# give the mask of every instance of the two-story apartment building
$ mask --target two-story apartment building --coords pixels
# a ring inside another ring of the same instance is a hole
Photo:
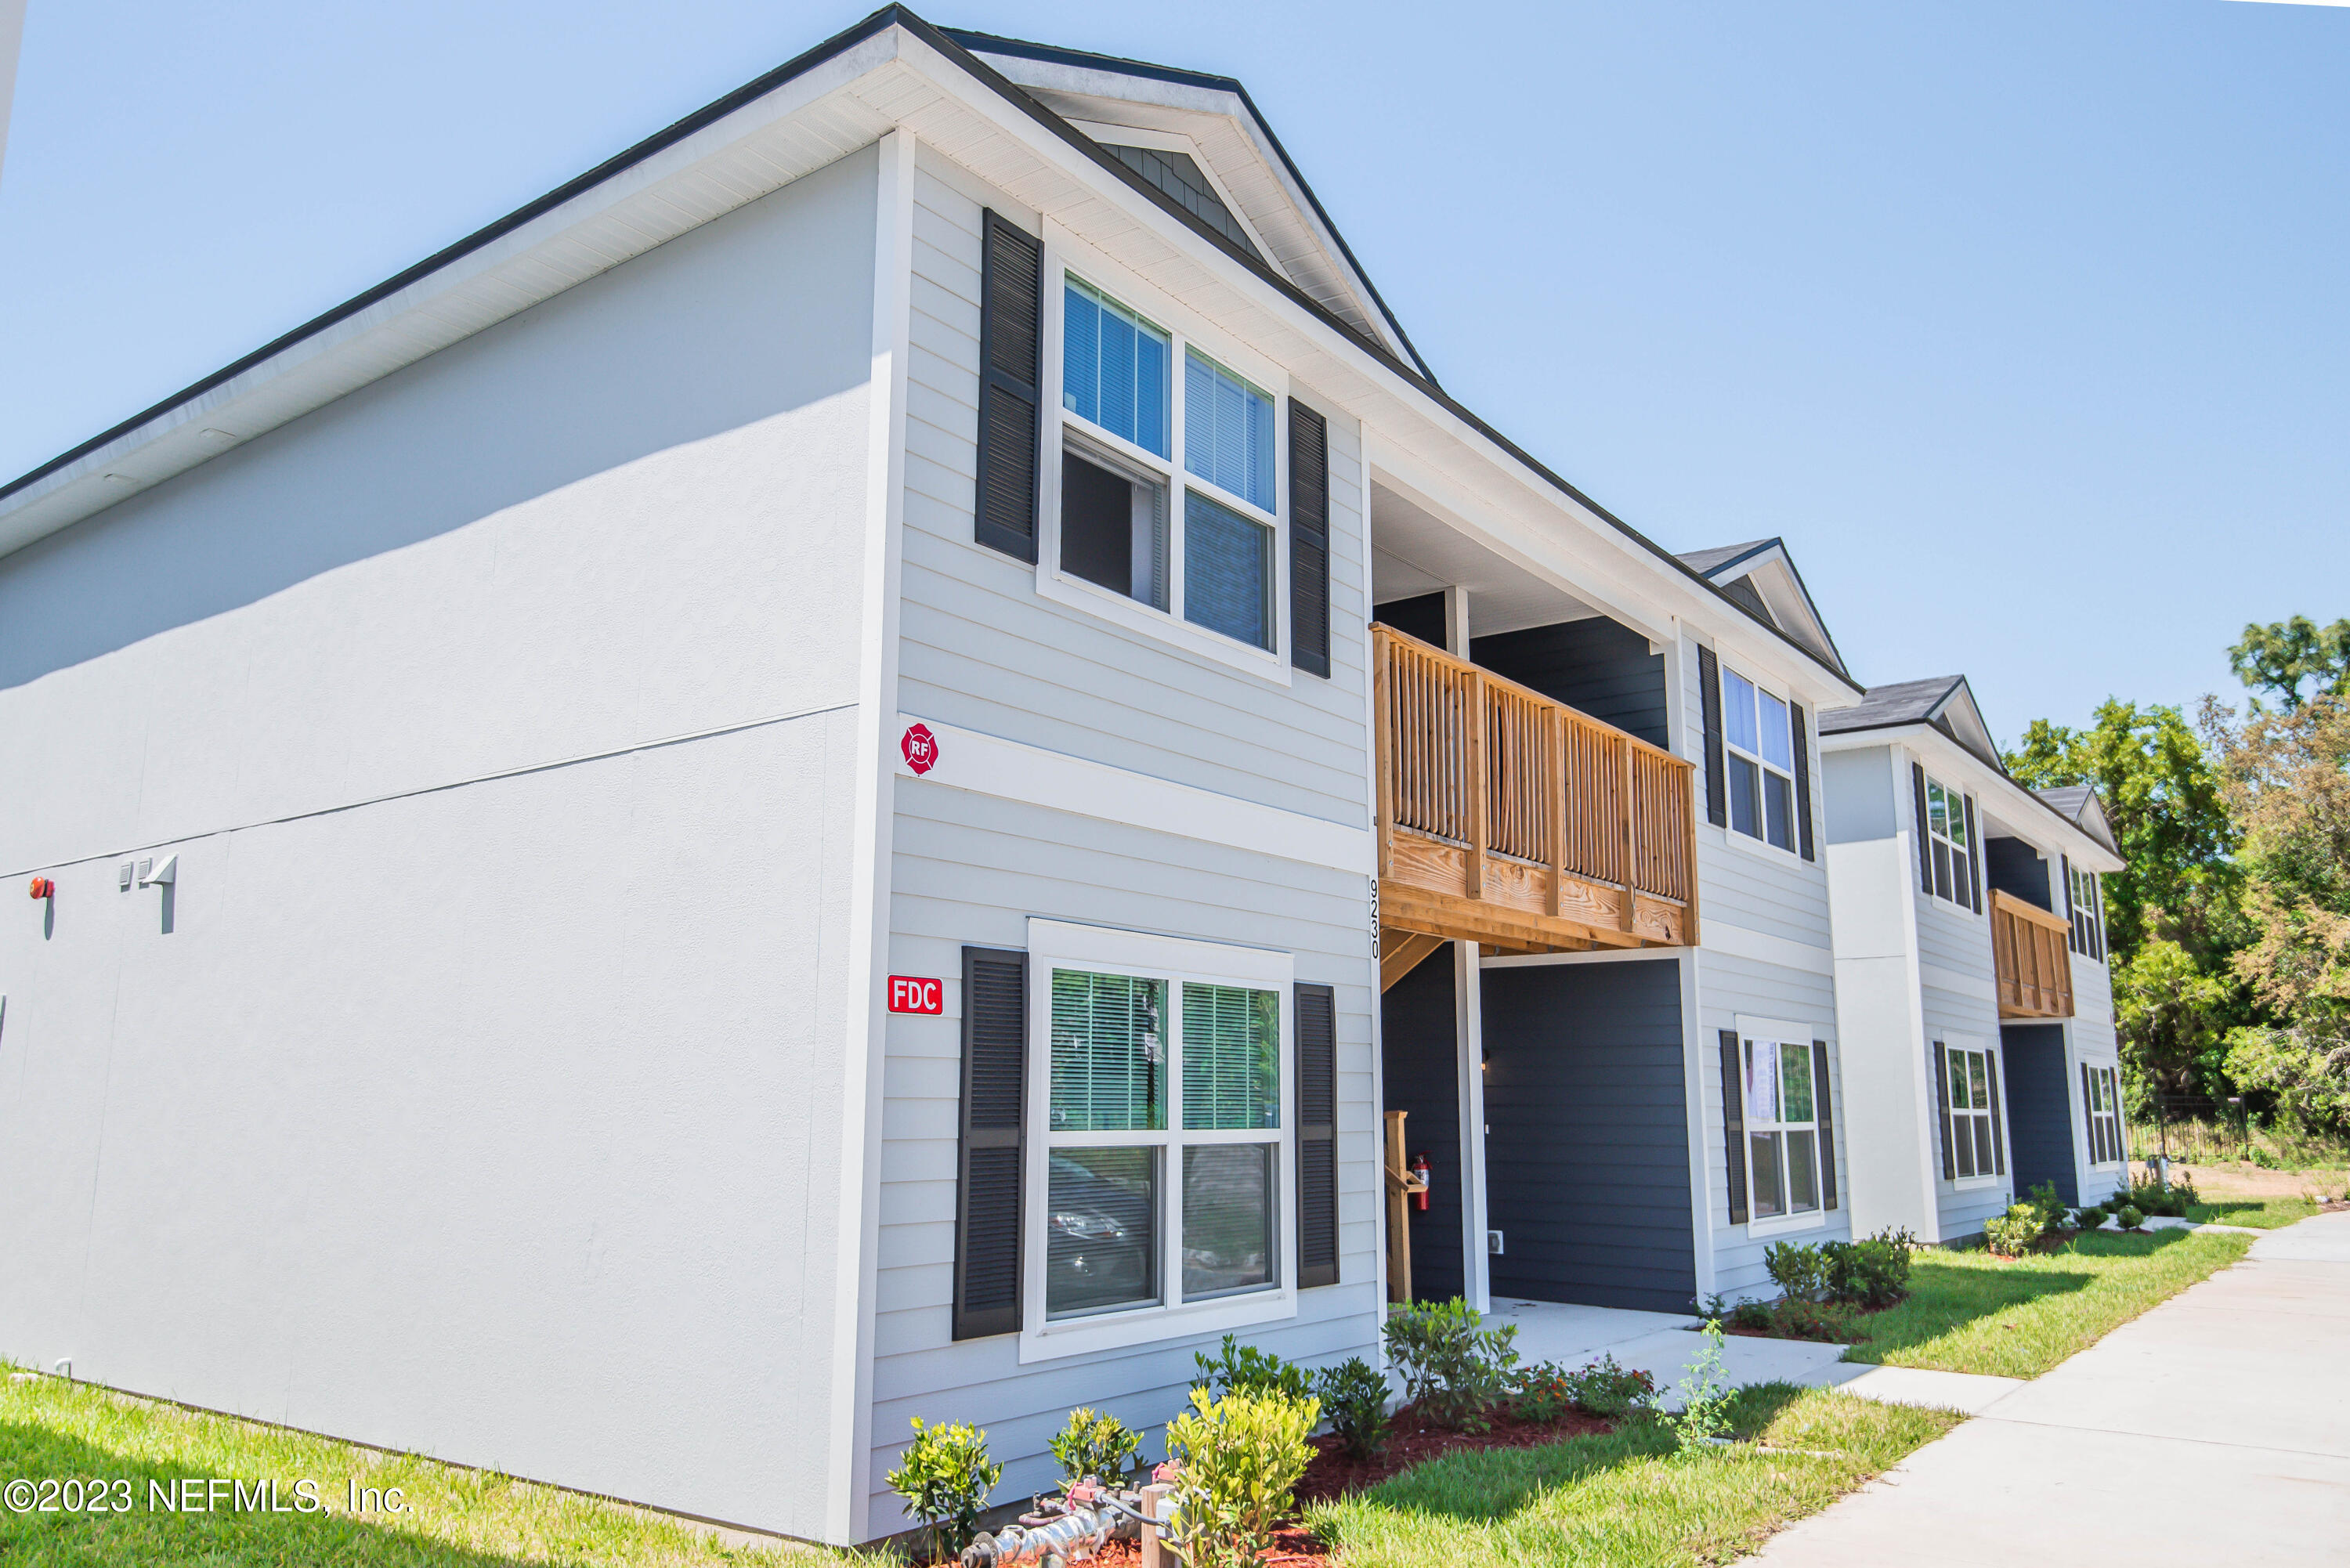
[[[1227,1331],[1310,1363],[1375,1352],[1388,1292],[1680,1309],[1700,1293],[1762,1293],[1769,1241],[1846,1235],[1861,1209],[1824,734],[1862,696],[1776,541],[1674,557],[1529,457],[1440,388],[1237,82],[934,27],[893,7],[0,492],[0,870],[57,888],[0,928],[0,1353],[124,1387],[803,1537],[860,1542],[903,1522],[884,1480],[914,1415],[984,1424],[1013,1495],[1047,1482],[1046,1438],[1078,1403],[1152,1426],[1179,1407],[1196,1350]],[[1389,1210],[1385,1143],[1400,1112],[1400,1156],[1428,1155],[1435,1201]]]
[[[1865,701],[1823,719],[1838,1012],[1846,1045],[1855,1224],[1865,1231],[1900,1225],[1929,1242],[1966,1237],[2037,1183],[2050,1180],[2068,1204],[2099,1200],[2126,1178],[2115,1027],[2098,878],[2123,867],[2096,795],[2085,788],[2033,793],[2008,776],[1963,676],[1872,686]]]

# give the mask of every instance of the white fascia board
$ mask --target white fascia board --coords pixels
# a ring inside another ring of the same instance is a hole
[[[620,171],[546,213],[249,368],[227,382],[178,404],[0,503],[0,555],[17,549],[511,317],[880,139],[891,123],[845,90],[896,60],[910,36],[893,26],[841,52],[712,124]]]
[[[2061,853],[2085,867],[2106,875],[2124,869],[2124,861],[2019,783],[1992,768],[1939,730],[1923,722],[1822,736],[1819,744],[1824,754],[1891,746],[1908,750],[1938,780],[1960,785],[1983,802],[2002,802],[2002,819],[2047,855]]]

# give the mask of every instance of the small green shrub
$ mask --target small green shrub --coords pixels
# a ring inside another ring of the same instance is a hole
[[[1212,1358],[1203,1352],[1194,1352],[1197,1373],[1192,1386],[1214,1396],[1236,1392],[1277,1392],[1299,1400],[1312,1398],[1312,1373],[1306,1368],[1252,1345],[1241,1344],[1229,1333],[1222,1337],[1219,1355]]]
[[[1496,1329],[1481,1328],[1482,1316],[1459,1297],[1441,1304],[1402,1308],[1389,1314],[1383,1330],[1388,1355],[1409,1398],[1427,1417],[1440,1425],[1473,1432],[1489,1428],[1491,1414],[1509,1391],[1512,1369],[1517,1362],[1514,1324]]]
[[[1617,1419],[1653,1404],[1657,1391],[1653,1376],[1643,1369],[1623,1367],[1609,1355],[1587,1365],[1567,1380],[1572,1401],[1586,1413],[1605,1419]]]
[[[1360,1459],[1373,1457],[1384,1444],[1388,1426],[1387,1408],[1389,1391],[1385,1376],[1362,1358],[1355,1356],[1335,1367],[1323,1368],[1316,1376],[1315,1386],[1321,1407],[1340,1444],[1348,1454]]]
[[[1772,1306],[1770,1330],[1778,1336],[1831,1343],[1847,1343],[1855,1337],[1852,1330],[1853,1308],[1842,1303],[1785,1300]]]
[[[2042,1236],[2043,1227],[2034,1206],[2028,1203],[2015,1203],[2004,1214],[1986,1221],[1984,1231],[1986,1244],[1992,1252],[2004,1257],[2020,1257]]]
[[[1915,1240],[1906,1229],[1887,1229],[1861,1241],[1825,1243],[1821,1250],[1827,1274],[1827,1294],[1834,1301],[1874,1310],[1889,1306],[1908,1293]]]
[[[2141,1228],[2146,1217],[2142,1211],[2133,1204],[2126,1203],[2117,1211],[2116,1220],[2121,1228],[2126,1231],[2136,1231]]]
[[[2079,1230],[2089,1231],[2099,1229],[2107,1214],[2103,1206],[2092,1204],[2080,1209],[2074,1217],[2074,1224]]]
[[[1049,1448],[1066,1483],[1090,1477],[1117,1486],[1133,1466],[1141,1438],[1115,1417],[1083,1407],[1071,1411],[1064,1429],[1050,1440]]]
[[[1758,1300],[1733,1301],[1718,1293],[1699,1304],[1699,1315],[1705,1320],[1721,1323],[1726,1327],[1767,1332],[1772,1325],[1772,1303]]]
[[[1237,1390],[1216,1401],[1196,1387],[1191,1395],[1191,1411],[1178,1416],[1168,1428],[1168,1452],[1178,1466],[1170,1499],[1181,1542],[1178,1552],[1189,1568],[1254,1568],[1278,1521],[1292,1511],[1294,1489],[1313,1455],[1307,1436],[1320,1417],[1318,1402],[1276,1391]]]
[[[1521,1369],[1514,1379],[1515,1390],[1511,1402],[1513,1414],[1520,1420],[1539,1425],[1555,1425],[1576,1407],[1569,1380],[1573,1375],[1555,1363],[1543,1363]]]
[[[965,1424],[926,1424],[919,1417],[911,1419],[916,1436],[905,1451],[899,1467],[886,1477],[887,1483],[906,1501],[908,1511],[930,1529],[936,1555],[959,1553],[976,1532],[978,1517],[1002,1475],[1003,1466],[988,1459],[984,1432]]]
[[[2167,1185],[2158,1181],[2137,1182],[2116,1196],[2139,1210],[2142,1215],[2186,1217],[2188,1207],[2199,1201],[2199,1196],[2190,1179],[2182,1174]]]
[[[1728,1431],[1728,1407],[1733,1394],[1723,1378],[1723,1331],[1719,1322],[1709,1320],[1702,1328],[1706,1347],[1677,1388],[1683,1400],[1683,1409],[1672,1420],[1681,1453],[1686,1456],[1697,1451]]]
[[[1765,1251],[1765,1265],[1770,1278],[1779,1286],[1788,1300],[1811,1302],[1822,1299],[1829,1290],[1829,1269],[1822,1247],[1785,1241],[1772,1244]]]
[[[2045,1180],[2034,1185],[2030,1190],[2026,1201],[2038,1218],[2043,1231],[2062,1228],[2070,1208],[2059,1195],[2053,1180]]]

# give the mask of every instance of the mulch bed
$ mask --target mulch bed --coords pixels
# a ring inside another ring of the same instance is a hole
[[[1418,1464],[1451,1453],[1533,1447],[1612,1430],[1610,1422],[1575,1412],[1554,1424],[1538,1424],[1501,1417],[1483,1434],[1458,1431],[1433,1425],[1409,1406],[1391,1418],[1388,1438],[1376,1458],[1357,1461],[1347,1455],[1334,1436],[1312,1438],[1316,1451],[1295,1491],[1300,1504],[1328,1501],[1368,1488]]]

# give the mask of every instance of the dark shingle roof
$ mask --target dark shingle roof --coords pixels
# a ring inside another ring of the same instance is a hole
[[[1863,701],[1855,706],[1822,712],[1818,718],[1822,733],[1836,733],[1926,722],[1964,680],[1955,675],[1868,687]]]
[[[1708,575],[1720,566],[1766,547],[1778,541],[1774,539],[1763,539],[1729,545],[1682,553],[1677,558],[1700,575]]]

